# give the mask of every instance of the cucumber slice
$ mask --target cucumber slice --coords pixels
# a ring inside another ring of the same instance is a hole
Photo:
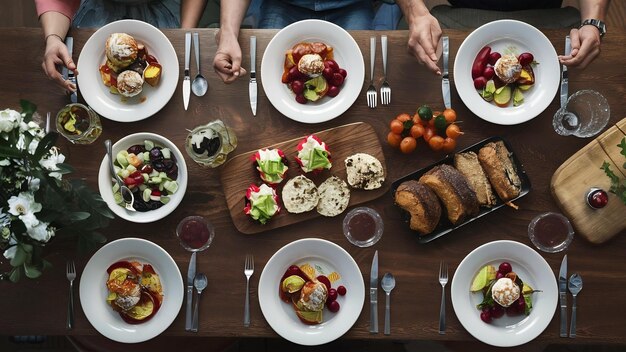
[[[164,187],[170,194],[174,194],[177,191],[178,187],[178,183],[175,181],[165,181],[164,183]]]
[[[146,140],[145,139],[144,144],[145,149],[149,151],[150,150],[154,148],[154,143],[150,140]]]
[[[150,160],[149,155],[149,151],[148,153],[147,151],[143,153],[143,160],[148,161]]]
[[[127,164],[126,170],[130,172],[128,173],[132,173],[136,171],[137,170],[136,167],[131,164],[129,164],[128,166]]]
[[[128,152],[124,150],[125,151],[121,151],[116,155],[116,159],[118,163],[120,166],[125,168],[128,164],[127,155],[128,157]]]
[[[130,173],[128,170],[124,169],[118,174],[121,178],[125,179],[123,178],[125,178],[129,177]]]
[[[161,177],[151,177],[149,181],[149,183],[154,184],[161,184],[163,180],[162,179]]]
[[[144,183],[148,182],[149,178],[148,174],[144,173],[142,173],[143,179],[144,179]]]
[[[162,154],[165,159],[170,159],[171,157],[171,152],[169,148],[162,148],[161,150]]]
[[[118,183],[114,183],[112,187],[112,191],[114,194],[119,192],[120,188],[119,184]]]
[[[123,198],[120,192],[117,192],[113,194],[114,200],[116,204],[122,204],[123,202]]]
[[[148,175],[151,177],[157,177],[159,176],[159,172],[153,169],[153,171]]]
[[[141,184],[140,186],[139,184],[139,189],[142,193],[145,189],[149,188],[144,184]]]
[[[161,199],[160,200],[162,204],[167,204],[170,200],[170,198],[169,197],[161,196]]]
[[[142,198],[145,201],[143,202],[148,202],[150,199],[151,194],[152,190],[148,188],[147,187],[144,191],[143,189]]]

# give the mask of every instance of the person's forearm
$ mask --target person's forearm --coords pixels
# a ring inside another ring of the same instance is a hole
[[[181,7],[181,28],[194,28],[198,27],[199,22],[202,15],[206,8],[207,0],[182,0]]]
[[[42,14],[39,19],[40,19],[41,26],[44,32],[44,38],[48,39],[50,35],[51,36],[58,36],[62,41],[65,37],[70,27],[71,22],[69,18],[63,14],[59,12],[53,11],[49,11]]]
[[[421,16],[429,14],[429,11],[425,4],[423,0],[396,0],[396,2],[399,6],[406,20],[408,25],[410,26]]]
[[[610,0],[579,0],[579,4],[581,17],[581,21],[588,19],[598,19],[604,21],[605,19]]]
[[[238,37],[240,27],[249,6],[251,0],[239,0],[235,1],[231,0],[220,0],[220,32],[235,35],[233,36]]]

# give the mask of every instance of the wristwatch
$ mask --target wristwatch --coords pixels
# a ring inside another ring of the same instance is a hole
[[[606,27],[605,23],[601,20],[595,19],[587,19],[583,21],[579,27],[579,29],[586,25],[591,25],[595,27],[599,30],[600,36],[601,38],[605,35],[606,31]]]

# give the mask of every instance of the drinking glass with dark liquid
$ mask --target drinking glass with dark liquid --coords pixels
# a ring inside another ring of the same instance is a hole
[[[227,159],[227,155],[235,149],[237,145],[237,138],[234,132],[220,120],[214,120],[205,125],[198,126],[190,131],[186,139],[185,146],[186,151],[191,158],[197,163],[203,166],[214,168],[224,163]]]
[[[554,253],[562,251],[566,249],[573,239],[574,231],[570,222],[564,215],[557,213],[549,212],[538,215],[530,223],[528,229],[528,233],[532,243],[539,249],[545,252]]]
[[[366,207],[359,207],[351,210],[346,216],[343,221],[343,232],[349,242],[359,247],[368,247],[377,243],[382,236],[384,228],[383,222],[381,216],[374,209]]]
[[[176,232],[182,246],[189,251],[195,252],[204,250],[210,246],[215,234],[213,225],[203,217],[199,216],[190,216],[183,219],[177,226]]]
[[[99,137],[102,131],[102,127],[100,119],[96,112],[89,107],[79,103],[73,103],[67,105],[58,112],[56,119],[56,127],[58,132],[73,144],[91,144]]]

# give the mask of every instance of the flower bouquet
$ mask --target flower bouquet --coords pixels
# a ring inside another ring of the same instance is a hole
[[[78,249],[85,251],[94,249],[107,240],[96,230],[107,226],[113,215],[99,195],[91,191],[82,180],[64,180],[63,175],[72,172],[71,166],[64,163],[65,157],[54,145],[58,136],[56,132],[46,133],[33,118],[36,114],[36,106],[28,101],[21,100],[22,113],[10,109],[0,110],[0,248],[12,269],[0,274],[0,278],[17,282],[24,275],[29,278],[38,278],[50,264],[43,257],[45,247],[57,242],[74,237],[78,238]]]

